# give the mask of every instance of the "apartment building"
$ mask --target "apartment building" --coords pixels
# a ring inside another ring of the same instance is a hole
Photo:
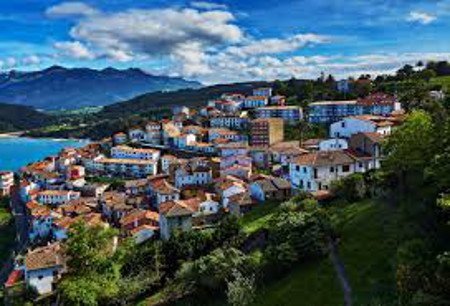
[[[275,143],[283,141],[284,135],[284,123],[283,119],[279,118],[260,118],[252,121],[251,124],[251,145],[261,147],[268,147]]]

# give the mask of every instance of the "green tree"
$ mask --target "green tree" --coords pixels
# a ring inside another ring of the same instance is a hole
[[[65,253],[68,259],[67,262],[68,274],[62,281],[60,285],[62,300],[66,303],[72,305],[95,305],[108,300],[116,296],[119,292],[120,269],[123,263],[125,249],[118,249],[115,244],[115,237],[117,233],[114,229],[99,227],[89,227],[82,223],[76,223],[71,229],[65,248]]]
[[[227,299],[229,304],[235,306],[243,306],[250,305],[254,301],[256,294],[255,275],[246,276],[242,274],[239,270],[233,270],[233,279],[227,282]]]

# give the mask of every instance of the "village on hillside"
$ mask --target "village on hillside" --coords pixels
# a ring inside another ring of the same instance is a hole
[[[109,138],[78,148],[66,148],[57,155],[23,167],[18,175],[6,171],[0,173],[0,195],[15,194],[12,203],[23,205],[26,213],[26,250],[16,257],[14,267],[5,285],[6,293],[18,283],[23,283],[40,295],[48,295],[55,289],[55,285],[66,271],[65,258],[61,246],[68,237],[73,224],[81,222],[89,226],[113,227],[121,231],[115,243],[132,236],[137,245],[151,239],[167,240],[177,231],[196,231],[213,227],[228,214],[241,217],[256,207],[284,201],[299,193],[309,193],[322,204],[333,198],[333,182],[355,173],[363,173],[380,167],[384,157],[381,143],[404,121],[404,112],[396,97],[381,93],[375,93],[356,100],[342,101],[319,101],[311,103],[307,109],[286,104],[286,97],[272,94],[272,88],[254,88],[252,95],[246,96],[240,93],[222,95],[215,100],[205,101],[206,105],[199,110],[181,106],[174,107],[172,117],[117,132]],[[301,121],[328,126],[328,138],[285,140],[285,129],[292,129]]]

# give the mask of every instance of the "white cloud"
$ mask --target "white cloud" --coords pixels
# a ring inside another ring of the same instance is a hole
[[[23,64],[26,65],[36,65],[40,63],[41,61],[41,60],[38,56],[34,55],[30,55],[32,56],[25,57],[22,61]]]
[[[9,57],[5,59],[4,65],[8,68],[13,68],[17,65],[17,61],[16,58],[12,57]]]
[[[77,59],[92,59],[96,58],[95,54],[93,53],[84,45],[81,42],[77,41],[69,42],[71,41],[68,41],[64,42],[58,42],[54,43],[54,48],[55,48],[60,51],[62,55],[70,57]]]
[[[272,38],[252,41],[244,45],[240,46],[234,46],[229,48],[228,51],[230,53],[239,56],[244,57],[252,55],[269,54],[274,54],[294,51],[311,44],[317,44],[329,42],[331,39],[325,36],[308,33],[306,34],[300,34],[290,37],[286,39]]]
[[[64,2],[57,5],[51,7],[46,10],[46,15],[50,17],[56,18],[60,18],[74,16],[89,16],[97,14],[97,10],[82,2]]]
[[[420,23],[426,25],[431,23],[437,19],[437,17],[436,16],[429,13],[424,12],[420,11],[411,11],[408,16],[407,19],[407,20],[411,22],[415,22]]]
[[[231,23],[234,19],[233,13],[222,11],[210,11],[202,12],[192,9],[155,9],[151,10],[132,10],[111,14],[99,14],[82,19],[71,29],[70,34],[74,39],[85,42],[102,50],[104,54],[122,54],[132,58],[134,53],[151,57],[161,55],[169,56],[179,52],[178,48],[195,42],[203,48],[241,41],[243,34],[239,27]]]
[[[191,2],[191,6],[195,8],[209,10],[227,10],[227,5],[223,4],[216,3],[203,1],[193,1],[195,2]]]

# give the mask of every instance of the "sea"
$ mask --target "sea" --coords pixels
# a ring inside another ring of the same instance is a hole
[[[86,145],[89,141],[81,140],[63,140],[55,139],[37,138],[15,137],[5,137],[0,139],[0,170],[17,171],[22,167],[30,163],[44,159],[45,157],[57,154],[60,150],[66,147],[80,147]]]

